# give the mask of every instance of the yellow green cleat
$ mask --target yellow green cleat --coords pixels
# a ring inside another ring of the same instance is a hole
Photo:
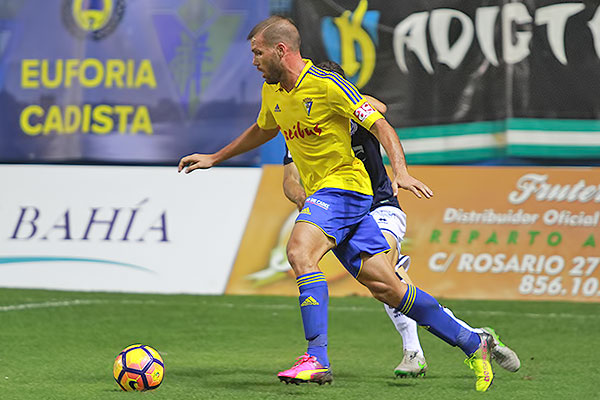
[[[492,383],[493,379],[493,374],[491,364],[491,355],[490,351],[493,344],[493,337],[486,333],[481,333],[479,336],[481,340],[481,344],[478,350],[469,357],[465,362],[474,372],[477,378],[476,385],[476,390],[480,392],[484,392],[488,390]]]

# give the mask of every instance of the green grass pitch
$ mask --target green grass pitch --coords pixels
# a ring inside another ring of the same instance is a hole
[[[485,395],[475,392],[473,374],[463,362],[464,356],[459,349],[450,347],[423,329],[418,330],[430,369],[425,379],[394,379],[392,370],[401,359],[401,340],[379,302],[367,297],[331,298],[330,303],[330,356],[334,377],[333,385],[285,385],[276,378],[275,373],[286,368],[306,349],[296,297],[153,295],[63,292],[55,291],[0,289],[0,399],[130,399],[142,396],[146,399],[469,399],[588,399],[600,397],[598,386],[600,346],[600,304],[496,301],[441,301],[473,326],[491,325],[520,356],[523,367],[515,374],[496,367],[494,385]],[[123,393],[112,378],[112,364],[119,350],[137,341],[153,346],[163,355],[166,369],[164,382],[156,391],[145,393]]]

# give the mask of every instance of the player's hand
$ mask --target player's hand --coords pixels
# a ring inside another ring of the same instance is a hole
[[[306,195],[305,195],[300,198],[297,198],[295,201],[296,206],[298,210],[298,211],[302,211],[302,210],[304,207],[305,202],[306,198]]]
[[[178,172],[181,172],[185,167],[185,173],[187,174],[197,169],[207,169],[213,167],[214,163],[213,155],[209,154],[199,154],[195,154],[189,155],[182,158],[179,162],[178,168]]]
[[[421,198],[424,196],[428,199],[433,196],[433,191],[426,185],[422,182],[415,178],[408,174],[401,176],[395,176],[393,184],[394,195],[396,196],[398,192],[398,187],[409,191],[413,193],[416,197]]]

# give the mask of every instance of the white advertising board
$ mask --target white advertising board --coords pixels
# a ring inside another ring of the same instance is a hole
[[[215,294],[223,294],[255,196],[261,173],[259,168],[218,168],[179,175],[175,167],[58,166],[44,165],[0,165],[0,287],[61,289],[66,290]]]

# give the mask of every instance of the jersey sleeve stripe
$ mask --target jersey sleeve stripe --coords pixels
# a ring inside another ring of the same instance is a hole
[[[354,94],[357,101],[361,101],[362,97],[358,91],[349,81],[342,77],[338,74],[332,71],[326,71],[317,67],[313,66],[309,69],[323,77],[327,76],[332,78],[339,83],[345,86],[350,92]]]
[[[298,82],[296,86],[296,87],[300,86],[301,83],[304,78],[307,74],[310,69],[310,67],[304,74]]]
[[[362,98],[361,94],[359,92],[353,84],[349,81],[337,73],[333,71],[327,71],[319,68],[315,66],[311,67],[319,72],[330,75],[334,76],[337,80],[346,86],[351,91],[356,95],[359,100],[363,99]]]
[[[354,95],[352,94],[343,86],[332,77],[330,76],[322,76],[312,72],[313,71],[309,71],[308,73],[319,78],[326,79],[328,79],[332,81],[337,84],[338,87],[343,90],[347,97],[351,100],[353,104],[357,104],[358,101]]]
[[[362,96],[355,90],[351,84],[336,74],[317,70],[316,68],[311,67],[308,72],[312,75],[320,78],[332,80],[334,82],[341,88],[352,101],[354,105],[362,100]]]

